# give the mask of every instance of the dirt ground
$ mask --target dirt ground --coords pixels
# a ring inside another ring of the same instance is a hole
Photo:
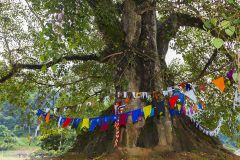
[[[28,149],[22,149],[6,151],[0,151],[0,160],[27,160],[31,158],[29,157],[31,153],[32,153],[37,149],[26,148]]]
[[[131,154],[127,153],[129,151],[123,150],[118,150],[113,153],[109,154],[104,154],[100,156],[96,157],[89,157],[87,158],[86,156],[72,153],[62,156],[64,157],[53,158],[50,160],[81,160],[85,159],[90,160],[240,160],[240,157],[233,155],[226,154],[212,153],[207,153],[195,151],[191,152],[168,152],[162,153],[154,152],[151,150],[145,149],[141,149],[135,152],[132,152],[131,150]],[[45,160],[49,160],[51,159],[47,159]]]

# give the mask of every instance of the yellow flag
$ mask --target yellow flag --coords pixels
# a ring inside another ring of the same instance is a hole
[[[89,118],[84,118],[82,122],[81,129],[85,128],[88,129],[89,129]]]
[[[148,105],[148,106],[143,107],[144,117],[145,119],[150,116],[152,107],[152,105]]]
[[[177,104],[178,111],[182,110],[181,109],[181,104]]]

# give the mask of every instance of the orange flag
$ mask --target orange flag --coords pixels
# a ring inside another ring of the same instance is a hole
[[[220,90],[223,92],[225,87],[224,82],[224,78],[222,77],[219,78],[212,81],[219,89]]]
[[[48,112],[45,119],[46,121],[46,123],[48,123],[50,119],[50,112]]]

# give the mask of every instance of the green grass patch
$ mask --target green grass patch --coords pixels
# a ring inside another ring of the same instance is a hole
[[[13,149],[15,150],[20,149],[24,149],[22,148],[26,149],[31,148],[35,148],[35,149],[39,148],[38,145],[38,141],[36,139],[32,140],[30,144],[29,143],[29,139],[26,137],[16,137],[16,141],[17,141]]]

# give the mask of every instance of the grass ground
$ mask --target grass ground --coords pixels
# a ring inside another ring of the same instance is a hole
[[[0,151],[0,160],[24,160],[29,159],[30,154],[39,149],[40,148],[36,145],[36,141],[33,141],[30,146],[29,144],[29,140],[25,137],[17,137],[16,142],[14,146],[11,150],[5,151]]]

